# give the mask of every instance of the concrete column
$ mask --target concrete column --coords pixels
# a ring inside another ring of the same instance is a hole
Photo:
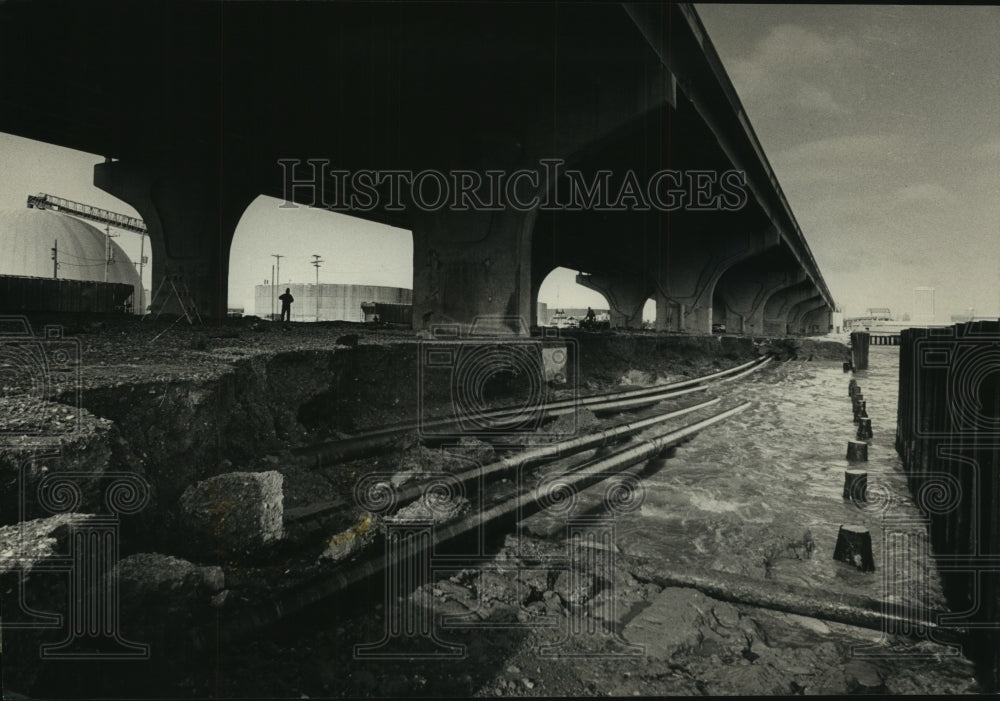
[[[127,161],[115,161],[94,165],[94,185],[127,203],[137,210],[147,226],[152,252],[152,296],[156,296],[154,311],[181,313],[181,304],[168,281],[161,286],[165,279],[172,278],[177,286],[186,285],[195,305],[203,317],[225,318],[227,311],[229,253],[236,225],[246,208],[258,194],[247,188],[228,187],[222,192],[217,167],[194,163],[183,168],[159,166]]]
[[[789,333],[802,334],[806,333],[806,329],[803,324],[803,318],[809,313],[826,304],[818,292],[811,297],[794,305],[788,315],[787,321]]]
[[[427,329],[436,324],[458,324],[466,330],[485,317],[500,321],[502,331],[523,332],[530,328],[534,315],[531,308],[531,234],[536,213],[506,210],[501,212],[443,211],[422,212],[413,217],[414,268],[413,325],[415,329]]]
[[[764,306],[764,325],[765,333],[771,335],[786,335],[789,331],[789,315],[793,308],[798,304],[804,301],[817,296],[817,291],[811,280],[807,280],[796,285],[781,290],[770,297]]]
[[[656,285],[653,297],[657,305],[657,330],[673,330],[688,333],[711,333],[713,322],[713,298],[717,283],[725,271],[742,261],[777,245],[780,240],[777,230],[769,226],[763,229],[707,232],[703,235],[673,236],[663,261],[653,275]]]
[[[833,312],[825,304],[804,316],[803,323],[808,333],[814,333],[818,335],[822,335],[830,332],[832,324],[832,316]],[[818,331],[813,331],[809,330],[814,325],[818,326]]]
[[[767,301],[778,291],[803,281],[806,277],[803,271],[777,271],[761,272],[749,267],[738,270],[728,271],[719,282],[716,294],[722,299],[726,312],[724,321],[720,319],[718,323],[725,323],[727,332],[759,335],[764,333],[764,308]]]
[[[608,301],[610,308],[610,323],[613,328],[642,328],[642,311],[652,292],[652,285],[640,274],[629,276],[596,273],[592,274],[577,274],[576,283],[602,293]]]
[[[796,329],[801,333],[806,335],[825,334],[828,330],[830,316],[830,312],[825,301],[821,299],[812,304],[804,304],[795,321]],[[819,326],[819,329],[814,331],[811,326],[815,325]]]

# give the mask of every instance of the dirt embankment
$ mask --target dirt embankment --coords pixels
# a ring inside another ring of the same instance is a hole
[[[158,520],[189,484],[223,472],[274,468],[288,450],[310,442],[453,413],[456,401],[482,402],[484,406],[515,404],[533,391],[532,402],[627,386],[653,384],[693,376],[738,364],[769,350],[767,345],[750,338],[595,334],[568,336],[568,376],[565,385],[546,387],[541,395],[521,378],[487,385],[479,395],[469,397],[458,366],[433,367],[426,362],[426,345],[407,330],[367,329],[356,324],[276,325],[244,318],[221,326],[194,327],[145,322],[100,322],[68,328],[67,336],[81,359],[80,375],[40,396],[36,386],[17,377],[4,378],[4,437],[0,461],[5,496],[15,495],[17,485],[29,492],[50,469],[71,470],[95,476],[102,472],[133,472],[147,479],[152,493],[146,515]],[[0,522],[45,515],[29,497],[26,513],[20,513],[13,498],[2,503]],[[99,505],[98,486],[90,485],[81,508]],[[38,452],[44,447],[57,454],[58,468]]]
[[[134,514],[123,515],[121,555],[155,552],[189,557],[179,525],[181,495],[192,485],[222,473],[274,471],[280,473],[285,508],[305,507],[318,501],[344,504],[343,517],[357,510],[351,491],[359,473],[349,469],[310,471],[292,457],[292,449],[321,440],[453,413],[457,394],[464,390],[456,364],[429,365],[425,342],[406,329],[369,329],[355,324],[278,325],[247,318],[216,326],[191,327],[149,322],[96,322],[67,330],[81,360],[79,377],[39,394],[38,385],[19,377],[3,378],[4,440],[0,453],[0,478],[3,488],[0,524],[45,517],[63,510],[104,514],[110,487],[123,474],[137,475],[149,488],[148,501]],[[541,400],[638,385],[658,384],[731,367],[769,352],[782,359],[840,359],[842,344],[729,337],[687,337],[652,334],[577,334],[567,336],[568,366],[566,385],[546,388]],[[535,389],[515,373],[504,370],[496,382],[486,382],[474,400],[490,406],[519,403]],[[81,486],[76,502],[44,497],[46,480],[54,472],[66,473]],[[396,462],[389,460],[388,468],[406,464],[408,451],[419,461],[419,446],[402,443]],[[225,591],[214,597],[213,606],[224,606]],[[377,684],[368,691],[385,692]]]

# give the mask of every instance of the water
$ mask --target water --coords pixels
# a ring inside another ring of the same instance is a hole
[[[828,594],[848,593],[938,610],[946,608],[939,581],[927,551],[926,531],[908,492],[901,462],[894,449],[898,371],[898,346],[872,346],[869,370],[853,374],[862,389],[873,428],[868,463],[850,466],[845,457],[848,442],[856,433],[847,386],[852,375],[844,373],[839,362],[792,362],[774,366],[726,388],[726,406],[750,399],[752,408],[704,432],[678,450],[659,472],[645,479],[646,497],[640,512],[619,522],[619,546],[627,553],[672,563],[695,565],[809,587]],[[862,525],[871,532],[876,573],[865,573],[832,558],[840,524]],[[905,567],[886,567],[899,546],[883,547],[883,523],[901,519],[912,522],[902,527],[914,548],[903,556]],[[845,468],[858,466],[868,470],[869,503],[863,507],[842,499]],[[808,530],[814,544],[810,553],[804,541]]]

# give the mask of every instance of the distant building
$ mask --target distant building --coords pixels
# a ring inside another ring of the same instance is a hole
[[[272,302],[275,316],[280,315],[281,303],[277,298],[288,288],[294,299],[291,309],[291,320],[305,322],[320,321],[331,321],[338,320],[362,322],[366,319],[361,304],[370,302],[398,305],[412,305],[412,290],[403,288],[366,285],[334,284],[314,284],[292,283],[275,286],[258,284],[254,289],[254,312],[258,317],[267,318],[272,314]]]
[[[0,276],[12,276],[114,283],[129,285],[133,287],[133,299],[128,303],[135,313],[142,313],[136,302],[142,284],[135,266],[121,247],[111,240],[109,257],[106,233],[89,224],[66,214],[34,208],[0,210]]]
[[[962,323],[974,321],[997,321],[999,317],[996,315],[976,315],[975,313],[968,313],[962,314],[951,314],[950,319],[952,323]]]

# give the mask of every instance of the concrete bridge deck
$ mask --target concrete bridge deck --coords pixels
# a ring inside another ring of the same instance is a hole
[[[646,300],[657,301],[657,329],[709,334],[713,320],[741,333],[827,332],[834,301],[725,70],[692,6],[673,4],[269,3],[103,2],[42,6],[36,3],[6,3],[0,10],[0,64],[13,68],[0,76],[0,131],[107,156],[94,173],[95,184],[138,209],[149,229],[153,251],[153,287],[168,274],[184,276],[203,315],[225,315],[229,252],[235,227],[249,203],[263,193],[305,205],[330,206],[342,178],[368,172],[443,173],[475,206],[423,208],[411,190],[394,200],[392,176],[375,181],[344,209],[349,214],[410,229],[414,242],[414,325],[470,324],[480,315],[505,315],[531,326],[541,280],[558,265],[587,273],[580,281],[606,295],[618,326],[638,326]],[[494,192],[490,171],[504,173],[503,207],[478,206]],[[580,176],[547,177],[554,162]],[[440,183],[435,174],[422,180],[424,196]],[[562,199],[568,186],[584,199]]]

